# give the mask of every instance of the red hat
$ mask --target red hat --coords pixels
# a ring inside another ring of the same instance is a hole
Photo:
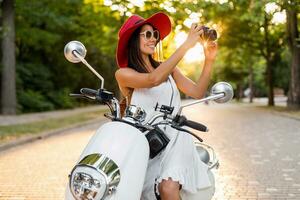
[[[127,20],[122,26],[119,31],[119,39],[118,43],[116,56],[117,58],[117,62],[119,67],[122,68],[128,67],[128,53],[127,48],[128,42],[131,36],[136,29],[143,25],[148,23],[152,25],[153,27],[159,31],[160,35],[160,40],[162,40],[170,33],[171,29],[171,23],[169,17],[165,14],[161,12],[159,12],[146,19],[143,18],[137,15],[133,15],[127,19]]]

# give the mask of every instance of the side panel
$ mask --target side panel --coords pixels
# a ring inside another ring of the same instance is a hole
[[[117,190],[112,199],[119,200],[139,200],[142,191],[144,180],[145,175],[147,167],[149,154],[149,148],[148,143],[143,133],[142,133],[137,129],[127,124],[119,122],[108,122],[98,129],[95,134],[90,140],[88,144],[81,155],[79,161],[87,155],[97,153],[103,154],[111,159],[119,166],[121,175],[120,182],[118,186]]]

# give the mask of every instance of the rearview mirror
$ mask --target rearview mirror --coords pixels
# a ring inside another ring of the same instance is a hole
[[[67,60],[73,63],[78,63],[82,61],[76,56],[75,52],[81,56],[83,58],[85,58],[86,54],[87,51],[85,47],[81,42],[77,41],[70,41],[70,42],[66,44],[64,50],[64,54]]]
[[[104,89],[104,79],[94,68],[90,66],[86,60],[84,59],[87,51],[85,47],[81,42],[77,41],[71,41],[65,45],[64,52],[65,58],[69,61],[73,63],[77,63],[81,62],[91,70],[93,74],[95,74],[101,81],[101,88],[99,89]]]
[[[225,82],[218,82],[212,87],[211,92],[212,95],[222,94],[223,92],[224,96],[216,99],[214,101],[218,103],[225,103],[229,101],[233,98],[233,94],[234,94],[232,86],[229,83]]]

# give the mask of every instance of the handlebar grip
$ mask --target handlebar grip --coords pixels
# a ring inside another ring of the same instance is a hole
[[[96,97],[98,93],[98,91],[96,90],[91,89],[87,88],[81,88],[80,90],[81,94],[92,97]]]
[[[200,131],[204,132],[208,132],[208,128],[204,125],[200,123],[189,120],[187,120],[183,122],[183,126],[184,125],[197,130]]]
[[[193,136],[199,140],[200,142],[204,142],[202,141],[204,140],[197,135],[187,130],[177,126],[171,125],[171,127],[177,129],[177,130],[185,132]]]

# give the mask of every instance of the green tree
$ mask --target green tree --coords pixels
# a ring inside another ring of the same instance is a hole
[[[204,17],[207,19],[213,19],[217,23],[219,22],[221,25],[220,29],[222,34],[219,40],[220,46],[224,46],[235,55],[233,59],[238,61],[240,56],[244,60],[240,63],[241,67],[246,68],[248,72],[252,71],[250,67],[255,65],[255,61],[258,61],[260,57],[265,59],[266,67],[266,82],[268,86],[268,105],[274,105],[274,96],[273,92],[274,84],[274,70],[276,63],[280,62],[281,58],[280,55],[284,48],[283,40],[284,32],[282,26],[272,22],[273,15],[277,10],[270,12],[266,12],[266,6],[273,1],[247,1],[233,0],[223,4],[217,3],[208,3],[204,5]],[[229,59],[229,57],[224,57],[223,61]]]
[[[190,28],[185,25],[185,20],[196,13],[200,18],[200,23],[217,29],[221,35],[218,41],[220,49],[215,69],[214,80],[227,80],[235,85],[237,91],[241,91],[250,85],[256,88],[255,94],[264,94],[266,85],[269,89],[269,104],[272,105],[273,87],[279,86],[284,87],[289,80],[289,76],[283,79],[278,78],[280,74],[287,74],[289,70],[284,66],[290,63],[287,48],[284,43],[284,25],[272,23],[272,17],[277,10],[267,13],[265,8],[268,3],[282,3],[278,0],[268,1],[230,0],[222,4],[217,1],[181,1],[177,0],[169,1],[157,0],[153,1],[145,0],[143,5],[138,5],[128,0],[124,1],[118,0],[109,1],[97,0],[67,0],[63,2],[56,0],[30,1],[16,0],[16,38],[17,74],[16,78],[19,108],[20,112],[45,110],[71,107],[76,104],[68,98],[61,98],[71,92],[77,92],[82,87],[99,88],[99,82],[95,76],[81,64],[75,65],[66,61],[62,52],[65,44],[72,40],[80,40],[88,49],[87,60],[95,69],[103,75],[106,81],[105,87],[109,90],[117,92],[118,88],[113,74],[117,68],[115,54],[118,38],[118,30],[125,20],[132,14],[138,14],[144,17],[148,17],[157,11],[163,11],[171,17],[173,30],[186,31]],[[175,31],[163,42],[166,58],[174,51],[174,41]],[[201,73],[199,67],[194,73]],[[279,4],[281,9],[285,9],[284,5]]]
[[[81,5],[81,1],[70,1],[63,4],[56,0],[52,1],[48,0],[40,1],[35,0],[31,1],[16,0],[16,23],[17,29],[16,34],[17,56],[17,88],[19,100],[19,109],[21,112],[49,110],[57,108],[64,108],[70,106],[70,102],[57,102],[52,99],[57,99],[54,94],[59,94],[63,91],[67,91],[72,90],[78,86],[76,79],[81,76],[80,71],[66,62],[63,56],[63,48],[68,40],[75,39],[79,28],[77,24],[75,16],[77,16]]]
[[[21,112],[47,110],[61,108],[68,108],[75,105],[73,100],[69,97],[64,99],[63,96],[67,97],[70,92],[78,92],[81,87],[99,88],[100,84],[96,77],[88,70],[80,64],[75,65],[66,61],[63,55],[63,49],[65,44],[72,40],[78,40],[85,44],[88,51],[86,60],[98,71],[105,77],[106,82],[105,87],[110,90],[117,91],[117,86],[114,80],[114,72],[116,67],[115,58],[115,49],[117,38],[117,31],[119,26],[119,13],[113,11],[108,7],[103,5],[103,1],[87,1],[75,0],[62,2],[57,0],[31,1],[18,0],[16,6],[17,40],[17,83],[19,98],[19,108]]]

